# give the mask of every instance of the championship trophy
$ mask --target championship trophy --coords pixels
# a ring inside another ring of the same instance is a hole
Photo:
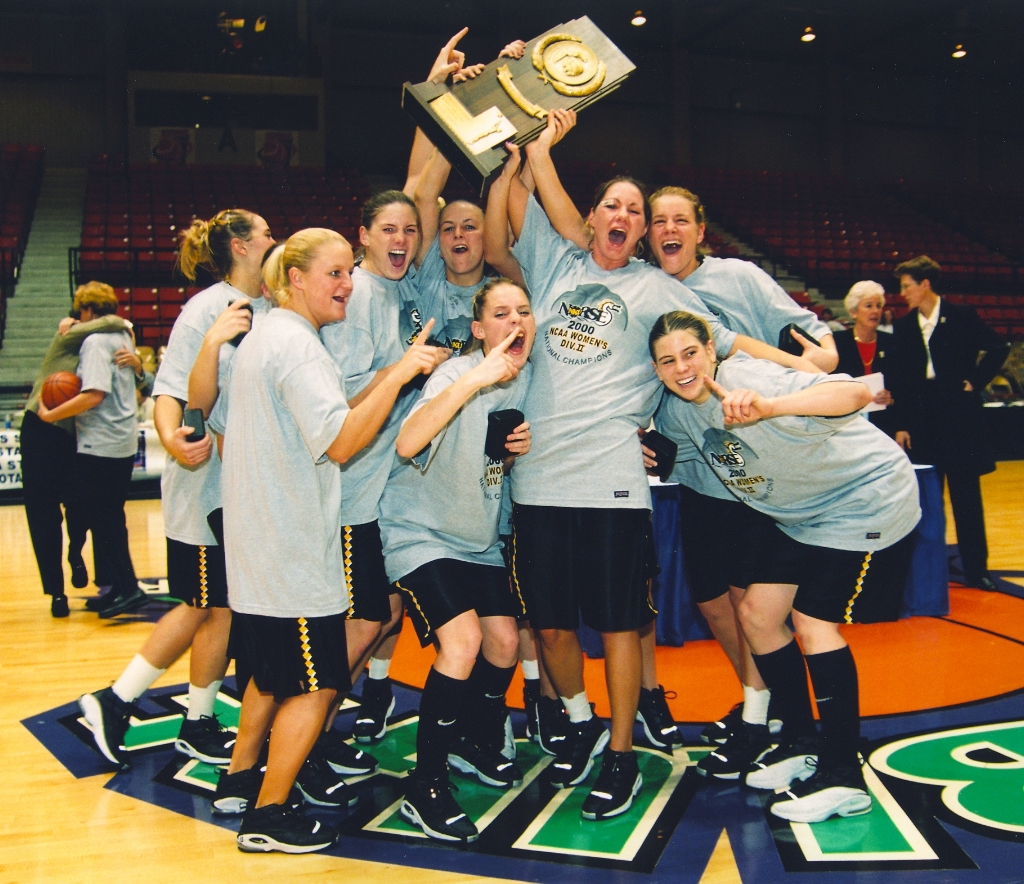
[[[585,16],[557,26],[529,42],[521,59],[501,58],[487,65],[482,73],[470,80],[455,84],[404,83],[402,105],[437,148],[482,197],[490,180],[497,176],[508,155],[503,145],[510,140],[521,146],[538,137],[546,123],[548,111],[559,108],[581,110],[618,88],[636,67],[594,24]]]

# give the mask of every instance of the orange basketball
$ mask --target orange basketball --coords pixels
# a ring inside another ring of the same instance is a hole
[[[81,379],[75,374],[64,370],[53,374],[46,379],[41,390],[41,400],[48,409],[53,409],[76,396],[81,390]]]

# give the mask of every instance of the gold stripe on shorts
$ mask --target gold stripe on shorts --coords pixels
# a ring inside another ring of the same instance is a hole
[[[346,613],[346,619],[352,619],[354,615],[354,602],[352,578],[352,526],[346,524],[343,528],[343,534],[342,538],[343,546],[343,565],[345,582],[349,595],[350,601],[350,605]]]
[[[863,561],[861,570],[857,580],[854,592],[847,604],[845,613],[844,622],[851,625],[853,622],[852,614],[854,605],[863,588],[863,583],[869,568],[872,556],[872,552],[867,552]]]
[[[199,545],[199,576],[200,594],[198,608],[207,608],[209,599],[208,594],[208,582],[206,552],[206,545]]]
[[[517,561],[517,534],[514,523],[511,538],[510,562],[511,578],[512,584],[518,597],[521,608],[526,614],[526,607],[518,578],[516,563]]]
[[[318,681],[309,642],[309,636],[307,620],[304,618],[298,618],[299,632],[303,658],[305,663],[310,693],[318,690]]]
[[[394,585],[409,596],[427,627],[426,635],[430,635],[432,632],[432,628],[416,598],[413,592],[396,581]]]

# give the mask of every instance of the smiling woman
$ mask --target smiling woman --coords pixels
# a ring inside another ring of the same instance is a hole
[[[702,771],[722,778],[742,777],[753,788],[788,790],[770,809],[777,816],[796,822],[819,822],[837,814],[844,817],[867,812],[872,804],[858,763],[859,701],[856,665],[838,624],[854,622],[857,601],[899,590],[905,582],[911,549],[911,534],[921,515],[914,469],[896,444],[858,415],[872,397],[866,386],[847,377],[797,372],[739,354],[717,364],[713,340],[703,319],[680,311],[661,316],[650,333],[649,344],[657,373],[669,393],[658,413],[658,428],[681,446],[677,461],[702,461],[733,497],[769,518],[748,532],[735,558],[745,558],[746,576],[733,591],[737,614],[755,663],[784,722],[778,747],[768,752],[767,729],[743,732],[760,745],[758,755],[726,777],[727,752]],[[805,662],[813,683],[821,724],[820,735],[815,727],[806,686]],[[786,623],[790,615],[801,644],[797,645]]]
[[[517,175],[519,150],[510,144],[512,156],[492,190],[491,201],[504,200],[517,243],[514,252],[532,294],[539,339],[526,409],[534,432],[534,446],[512,473],[514,576],[532,626],[540,631],[551,679],[566,704],[573,725],[564,749],[545,775],[556,788],[576,786],[588,776],[596,756],[607,746],[600,778],[581,809],[585,818],[598,820],[618,816],[630,807],[643,782],[631,744],[641,686],[641,629],[649,628],[656,614],[649,603],[648,584],[653,564],[649,491],[637,429],[648,425],[659,396],[657,380],[646,358],[646,331],[669,302],[703,314],[715,325],[723,355],[731,350],[736,336],[719,325],[688,290],[657,269],[631,259],[647,227],[646,193],[638,182],[618,178],[599,189],[589,220],[594,233],[589,252],[559,236]],[[612,717],[611,734],[592,716],[582,681],[581,655],[574,631],[582,614],[583,622],[603,633]],[[527,150],[540,196],[547,204],[558,182],[549,151],[557,136],[555,119]]]
[[[501,440],[504,456],[489,455],[488,438],[494,414],[522,409],[529,383],[529,357],[536,329],[526,292],[507,279],[487,282],[474,298],[472,332],[480,347],[440,367],[429,379],[421,397],[396,439],[399,459],[381,499],[381,530],[388,576],[410,601],[409,612],[423,646],[435,641],[439,651],[427,677],[420,706],[416,761],[400,812],[432,838],[464,842],[475,841],[479,832],[449,792],[448,765],[494,787],[508,788],[521,784],[523,773],[504,753],[505,697],[515,671],[518,643],[516,617],[522,615],[521,600],[512,590],[504,564],[499,527],[505,474],[512,469],[513,459],[530,451],[529,425],[519,412],[510,433]]]
[[[352,606],[347,586],[334,578],[343,572],[341,544],[341,475],[335,464],[348,462],[375,438],[404,384],[433,364],[433,357],[417,341],[360,405],[348,404],[335,366],[317,334],[321,327],[343,320],[351,285],[352,255],[347,242],[337,232],[316,228],[297,232],[267,260],[264,275],[277,307],[242,340],[232,366],[224,441],[224,532],[235,655],[253,675],[244,693],[239,731],[227,773],[218,783],[218,800],[237,793],[242,781],[258,779],[253,772],[271,725],[273,730],[266,770],[255,800],[249,793],[237,843],[242,850],[306,852],[330,846],[338,834],[331,828],[291,810],[287,800],[296,777],[307,795],[314,789],[307,776],[299,776],[336,697],[351,687],[344,614]],[[264,531],[255,536],[250,523],[253,512],[262,513]],[[295,525],[313,525],[312,530],[296,531]]]

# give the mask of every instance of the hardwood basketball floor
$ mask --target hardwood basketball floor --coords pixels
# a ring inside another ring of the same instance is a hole
[[[99,882],[136,877],[149,883],[217,880],[306,881],[325,877],[357,881],[387,878],[390,884],[496,880],[322,856],[242,855],[224,830],[102,788],[108,776],[75,779],[21,724],[22,720],[110,684],[153,628],[148,622],[101,622],[75,599],[87,592],[69,588],[73,612],[67,620],[53,620],[41,591],[22,506],[0,507],[0,759],[6,774],[0,829],[0,882]],[[849,628],[848,634],[860,664],[863,714],[870,715],[952,704],[1024,687],[1024,647],[999,648],[933,618],[917,618],[898,623]],[[660,679],[678,695],[671,705],[678,720],[695,722],[714,719],[739,698],[739,691],[720,651],[711,642],[692,642],[680,649],[659,649]],[[992,569],[1024,572],[1021,508],[1024,500],[1024,462],[1007,462],[983,480]],[[165,575],[163,524],[158,500],[128,503],[128,524],[138,576]],[[1022,633],[1017,602],[1004,595],[953,590],[953,613]],[[409,684],[421,684],[433,652],[420,650],[413,636],[405,632],[391,674]],[[714,853],[702,880],[722,884],[740,880],[727,843]],[[601,662],[588,660],[587,681],[600,714],[608,714]],[[157,685],[187,683],[186,657],[166,673]],[[563,867],[564,880],[586,881],[586,870]],[[521,698],[517,681],[509,695],[511,704]],[[963,660],[977,661],[974,670],[963,670]],[[949,542],[956,542],[950,519]],[[1024,577],[1008,578],[1024,587]],[[968,649],[955,643],[975,641]]]

